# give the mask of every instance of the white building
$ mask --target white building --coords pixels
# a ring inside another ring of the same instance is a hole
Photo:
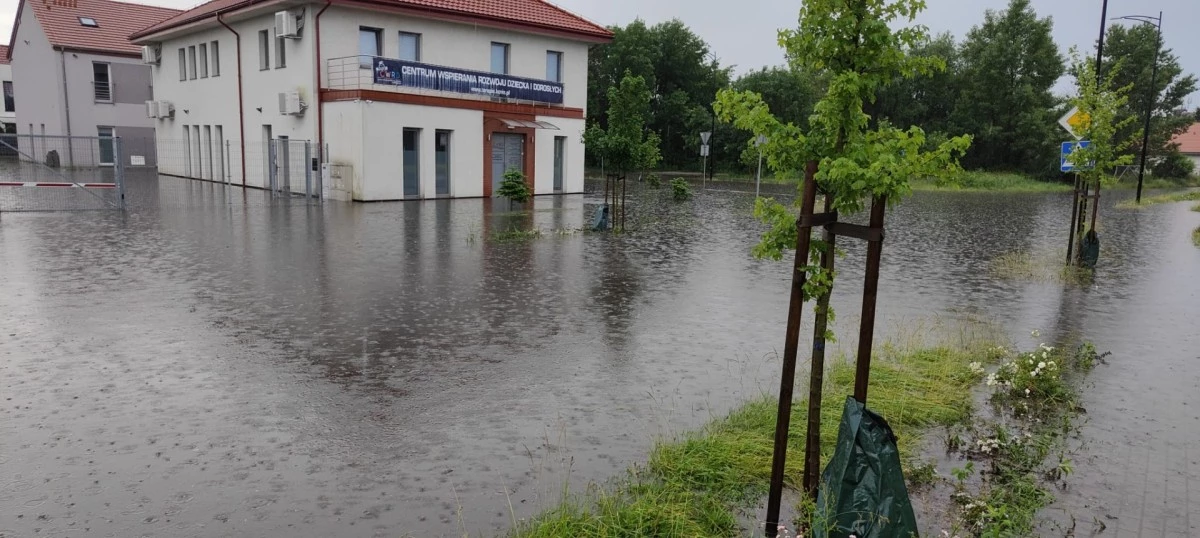
[[[14,100],[20,104],[15,116],[18,135],[33,135],[103,137],[118,136],[129,139],[131,151],[126,154],[140,153],[153,166],[153,153],[136,149],[139,142],[149,151],[155,125],[146,115],[146,101],[152,99],[150,70],[141,62],[140,48],[129,41],[129,33],[178,14],[179,10],[104,0],[20,0],[6,59],[11,61]],[[73,144],[61,157],[64,165],[112,164],[112,142],[94,144]]]
[[[328,148],[327,161],[335,170],[334,186],[356,201],[492,196],[505,169],[521,169],[536,194],[582,192],[588,48],[612,39],[609,31],[541,0],[282,0],[215,0],[134,34],[132,39],[159,56],[153,70],[160,117],[168,101],[175,113],[158,119],[161,167],[187,176],[216,179],[224,172],[229,181],[264,187],[266,180],[266,139],[311,140]],[[177,152],[182,163],[168,164],[164,144],[185,140],[186,151]]]
[[[8,47],[4,45],[0,45],[0,86],[2,86],[2,95],[3,101],[0,105],[0,133],[16,133],[15,116],[15,103],[13,82],[11,64],[8,58]]]

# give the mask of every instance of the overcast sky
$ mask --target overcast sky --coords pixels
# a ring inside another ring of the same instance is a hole
[[[795,0],[553,0],[559,5],[603,25],[625,24],[638,17],[651,24],[678,17],[709,43],[724,65],[735,65],[738,73],[766,66],[782,64],[783,56],[776,42],[776,29],[794,26],[800,2]],[[1109,0],[1109,17],[1135,14],[1154,15],[1163,10],[1165,42],[1181,60],[1186,73],[1200,74],[1200,0]],[[1072,44],[1090,52],[1098,35],[1101,0],[1033,0],[1032,4],[1041,16],[1053,16],[1055,40],[1064,54]],[[973,26],[980,22],[986,9],[1001,9],[1007,5],[1007,0],[927,0],[928,9],[917,19],[934,33],[949,31],[960,39]],[[0,0],[0,33],[7,44],[18,0]],[[148,0],[144,3],[181,8],[187,8],[199,4],[197,0]],[[1189,107],[1200,107],[1200,92],[1191,97]],[[1060,85],[1060,91],[1065,91],[1067,85]]]

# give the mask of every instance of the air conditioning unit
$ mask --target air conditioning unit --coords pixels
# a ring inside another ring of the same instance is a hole
[[[159,101],[146,101],[147,115],[150,118],[159,118]]]
[[[279,104],[279,110],[281,115],[302,115],[308,106],[301,100],[300,91],[290,91],[288,92],[282,92],[278,94]]]
[[[291,11],[280,11],[275,13],[274,29],[276,37],[289,38],[299,38],[302,25],[302,15]]]
[[[173,103],[164,100],[158,102],[158,110],[157,110],[159,118],[174,118],[175,109]]]
[[[142,60],[144,64],[158,65],[161,60],[161,47],[158,45],[146,45],[141,47],[142,56]]]

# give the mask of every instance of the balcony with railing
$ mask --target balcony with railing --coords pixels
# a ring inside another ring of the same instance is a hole
[[[94,99],[97,102],[103,102],[105,103],[112,102],[113,88],[111,83],[107,81],[93,81]]]
[[[326,90],[366,90],[395,93],[423,95],[459,99],[533,105],[539,107],[564,108],[565,86],[561,83],[503,74],[488,73],[446,66],[372,56],[350,56],[327,59]]]

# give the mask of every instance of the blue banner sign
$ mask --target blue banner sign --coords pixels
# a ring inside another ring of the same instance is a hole
[[[448,92],[480,95],[553,104],[563,104],[563,83],[517,77],[503,74],[487,73],[394,59],[375,57],[373,61],[374,83]]]

